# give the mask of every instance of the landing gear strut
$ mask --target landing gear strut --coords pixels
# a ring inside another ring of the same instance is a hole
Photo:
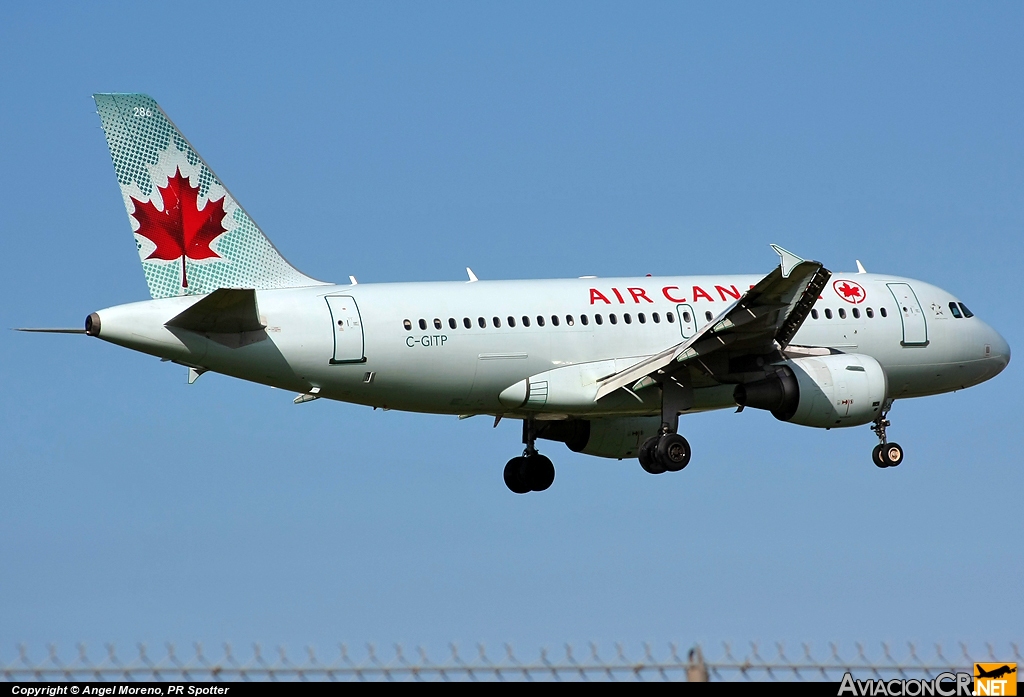
[[[524,418],[523,435],[523,441],[526,446],[522,456],[513,458],[507,463],[504,469],[504,480],[507,487],[514,493],[523,494],[533,491],[543,491],[550,487],[553,482],[555,475],[554,467],[550,459],[536,451],[535,444],[536,436],[533,421]]]
[[[892,400],[886,400],[878,417],[874,422],[871,428],[881,442],[872,449],[872,460],[877,467],[882,468],[895,467],[902,463],[904,456],[903,450],[899,444],[887,442],[886,429],[891,424],[886,415],[892,406]]]
[[[648,473],[657,474],[680,471],[688,465],[691,457],[691,448],[686,439],[677,433],[679,413],[691,408],[693,403],[693,393],[691,388],[670,378],[662,382],[662,423],[659,435],[647,439],[641,446],[638,452],[638,458],[642,468]]]

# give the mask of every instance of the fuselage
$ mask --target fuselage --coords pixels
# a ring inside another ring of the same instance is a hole
[[[265,331],[251,332],[241,341],[167,328],[164,323],[200,299],[192,295],[123,305],[100,311],[100,338],[166,359],[287,390],[376,407],[443,414],[508,413],[498,396],[519,380],[562,366],[592,363],[612,373],[680,342],[728,308],[760,276],[739,275],[334,285],[257,291],[258,310]],[[886,274],[835,274],[790,344],[872,356],[885,370],[889,399],[916,397],[962,389],[991,378],[1007,365],[1011,353],[1003,337],[977,317],[966,317],[957,297],[933,285]],[[654,397],[638,399],[621,391],[593,404],[593,415],[657,413],[661,405]],[[696,385],[694,410],[734,407],[731,385]]]

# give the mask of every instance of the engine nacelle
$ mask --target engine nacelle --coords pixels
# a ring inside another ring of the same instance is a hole
[[[572,419],[557,421],[536,421],[537,434],[539,438],[563,442],[573,451],[595,456],[618,459],[636,457],[639,446],[647,439],[658,433],[661,426],[661,417],[613,417],[615,418],[579,419]]]
[[[807,426],[825,428],[857,426],[872,422],[879,414],[886,396],[886,376],[879,363],[872,357],[861,354],[838,354],[816,357],[803,357],[789,360],[774,367],[774,374],[760,381],[739,385],[735,388],[734,397],[738,405],[768,410],[779,420]]]

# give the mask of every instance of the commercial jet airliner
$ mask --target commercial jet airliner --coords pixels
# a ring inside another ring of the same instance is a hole
[[[185,366],[189,383],[208,370],[295,392],[296,404],[324,398],[389,409],[522,420],[524,451],[504,466],[504,483],[515,493],[547,490],[556,475],[551,460],[537,451],[537,439],[563,442],[573,451],[606,458],[635,458],[651,474],[681,471],[690,462],[691,448],[679,430],[679,415],[726,408],[768,410],[781,422],[825,429],[869,425],[879,439],[871,457],[878,468],[896,467],[905,458],[901,446],[887,439],[888,413],[895,400],[944,393],[976,385],[1000,373],[1011,359],[1007,342],[948,291],[920,281],[864,271],[837,274],[772,244],[781,261],[769,274],[497,281],[478,280],[468,268],[469,281],[389,284],[326,283],[306,276],[288,263],[153,99],[142,94],[98,94],[94,97],[152,299],[90,313],[82,330],[38,330],[82,333]]]

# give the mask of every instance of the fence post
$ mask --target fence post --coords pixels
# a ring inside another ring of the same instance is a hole
[[[709,677],[708,670],[702,652],[701,648],[699,645],[689,650],[686,668],[687,682],[709,682]]]

